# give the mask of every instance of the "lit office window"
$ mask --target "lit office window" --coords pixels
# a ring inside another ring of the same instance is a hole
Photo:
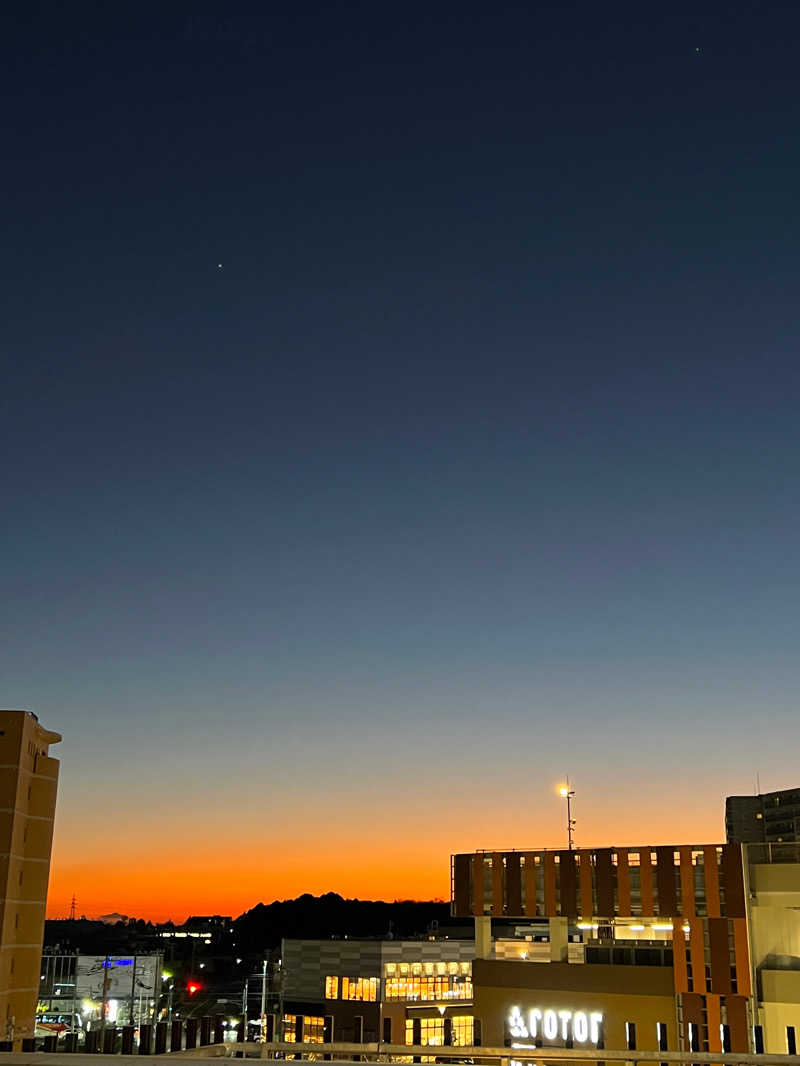
[[[304,1043],[324,1043],[324,1018],[316,1016],[304,1016]]]
[[[338,988],[339,980],[337,976],[326,976],[325,981],[325,999],[334,999],[334,1000],[338,998]]]
[[[341,977],[341,1000],[376,1002],[378,997],[378,977],[365,978],[357,977]]]
[[[303,1027],[303,1043],[324,1043],[324,1018],[316,1016],[302,1016]],[[291,1043],[297,1043],[297,1018],[301,1016],[286,1014],[284,1018],[284,1042]]]
[[[473,991],[471,976],[454,974],[443,976],[423,976],[387,977],[385,981],[385,1000],[430,1001],[467,1000],[472,999]]]
[[[422,1046],[435,1045],[444,1045],[444,1018],[421,1018],[420,1023],[420,1042]],[[406,1044],[414,1044],[414,1020],[406,1019]]]
[[[444,1018],[420,1018],[420,1040],[422,1046],[444,1046]],[[451,1018],[452,1046],[467,1046],[472,1045],[474,1037],[473,1017],[469,1015],[456,1015]],[[406,1038],[406,1044],[414,1044],[413,1034],[414,1024],[413,1019],[407,1019],[405,1024]]]
[[[473,1017],[468,1015],[463,1016],[453,1016],[451,1020],[452,1022],[452,1041],[454,1046],[467,1046],[473,1044],[474,1034]]]

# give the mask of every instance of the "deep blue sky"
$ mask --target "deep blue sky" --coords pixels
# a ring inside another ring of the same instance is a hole
[[[188,832],[185,798],[202,785],[219,811],[251,811],[232,835],[254,840],[265,808],[300,892],[309,880],[278,831],[341,797],[344,759],[382,809],[393,840],[425,836],[431,870],[455,847],[554,843],[562,832],[551,786],[569,768],[583,798],[583,844],[671,836],[663,811],[681,795],[675,839],[720,836],[724,792],[795,785],[798,725],[798,372],[800,12],[795,4],[736,4],[660,12],[651,5],[269,5],[267,15],[175,16],[156,5],[32,6],[2,21],[0,84],[4,96],[0,427],[4,516],[0,573],[0,705],[30,708],[65,735],[57,849],[66,899],[77,842],[102,803],[110,827],[132,827],[131,792],[141,795],[141,825]],[[343,803],[338,830],[352,839],[358,809]],[[428,840],[432,802],[441,837]]]

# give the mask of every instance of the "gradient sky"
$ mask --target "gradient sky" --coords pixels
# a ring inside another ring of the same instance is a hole
[[[2,499],[0,706],[31,709],[65,737],[49,912],[63,916],[75,891],[80,912],[183,918],[188,912],[238,913],[258,901],[329,890],[362,897],[447,897],[452,850],[558,845],[565,836],[557,783],[568,771],[575,784],[579,845],[721,840],[724,795],[798,784],[800,661],[798,657],[800,160],[797,5],[734,3],[697,11],[565,2],[551,5],[269,5],[269,15],[181,17],[155,5],[33,5],[2,21],[0,72],[5,107],[0,300]]]

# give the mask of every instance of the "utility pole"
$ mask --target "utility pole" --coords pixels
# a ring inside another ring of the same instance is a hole
[[[284,992],[284,984],[285,972],[282,967],[282,958],[278,964],[279,969],[278,978],[278,1005],[277,1040],[281,1042],[285,1040]]]
[[[249,977],[246,977],[243,986],[242,1005],[244,1041],[247,1041],[248,1035],[248,1008],[249,986]]]
[[[130,1019],[130,1024],[135,1024],[135,1006],[136,984],[136,971],[137,957],[134,953],[133,960],[133,965],[131,985],[131,991],[129,1011]]]
[[[108,992],[110,981],[110,968],[111,964],[109,955],[107,953],[103,965],[103,982],[102,991],[101,1014],[101,1033],[105,1032]]]
[[[266,1016],[266,1004],[267,982],[267,959],[265,958],[263,962],[261,1000],[261,1031],[262,1047],[266,1042],[267,1027]]]
[[[158,952],[155,958],[155,972],[154,977],[155,999],[155,1008],[154,1025],[158,1020],[158,1016],[160,1009],[160,999],[162,992],[164,958],[162,953]]]

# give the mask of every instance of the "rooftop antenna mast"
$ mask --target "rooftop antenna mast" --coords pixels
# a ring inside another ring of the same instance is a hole
[[[575,795],[575,791],[570,786],[569,778],[567,777],[565,785],[559,788],[559,795],[566,800],[567,814],[567,827],[568,847],[569,851],[574,850],[574,831],[576,820],[572,817],[571,802]]]

